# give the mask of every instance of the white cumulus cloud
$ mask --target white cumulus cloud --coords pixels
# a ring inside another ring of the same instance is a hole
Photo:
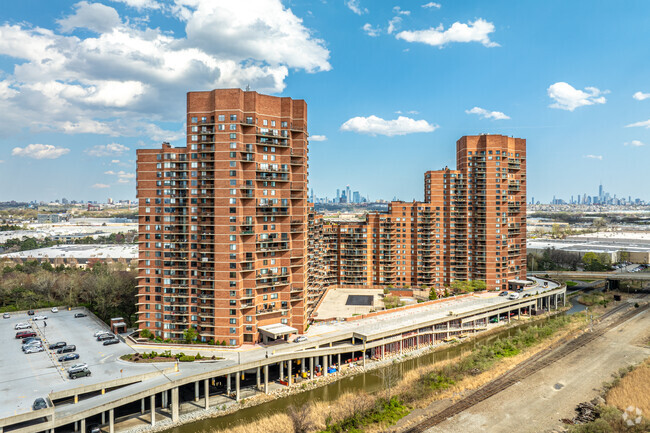
[[[377,27],[373,27],[370,23],[366,23],[363,27],[363,29],[366,33],[368,35],[372,37],[376,37],[380,35],[381,33],[381,28]]]
[[[105,189],[110,187],[110,185],[101,183],[97,183],[93,185],[92,184],[92,188],[97,189]]]
[[[57,147],[53,145],[39,144],[30,144],[23,148],[19,147],[15,147],[12,151],[12,156],[27,157],[37,159],[56,159],[70,152],[70,149],[61,147]]]
[[[623,143],[625,146],[640,147],[645,145],[645,143],[644,143],[639,140],[631,140],[633,141]]]
[[[435,28],[431,28],[424,30],[406,31],[402,31],[396,34],[396,38],[404,40],[408,42],[417,42],[424,43],[429,45],[442,47],[450,43],[461,43],[478,42],[487,47],[496,47],[500,45],[490,40],[489,35],[495,31],[494,24],[482,19],[478,19],[473,22],[464,23],[454,22],[446,31],[442,24]]]
[[[650,93],[644,93],[640,91],[633,93],[633,99],[641,101],[650,98]]]
[[[422,7],[425,8],[435,8],[439,9],[441,8],[441,4],[433,2],[428,2],[430,3],[423,4]]]
[[[108,32],[121,24],[120,16],[114,8],[98,3],[89,3],[86,1],[82,1],[73,5],[76,9],[75,13],[57,21],[63,32],[70,32],[78,28],[83,28],[94,31],[98,33]]]
[[[309,137],[309,141],[314,141],[319,142],[328,140],[326,139],[328,138],[324,135],[312,135]]]
[[[577,89],[565,82],[558,82],[551,85],[547,90],[549,97],[555,101],[550,107],[564,110],[573,111],[578,107],[597,104],[605,104],[606,98],[601,95],[608,93],[607,91],[601,91],[594,87],[587,87],[583,90]]]
[[[491,111],[484,109],[480,107],[474,107],[469,110],[464,110],[468,114],[476,114],[480,117],[484,119],[503,120],[509,119],[511,118],[502,112],[496,111]]]
[[[400,116],[396,119],[390,120],[383,119],[374,115],[366,117],[354,117],[346,121],[341,127],[341,131],[346,131],[372,135],[382,135],[389,136],[404,135],[412,133],[431,132],[439,127],[429,123],[425,120],[417,120],[404,116]]]
[[[118,143],[111,143],[104,145],[96,145],[91,148],[85,150],[85,153],[89,154],[89,155],[98,157],[120,155],[130,149],[126,146],[122,145]]]
[[[357,15],[361,15],[369,12],[367,8],[361,7],[360,2],[360,0],[346,0],[345,5],[352,11]]]
[[[598,155],[588,154],[590,155],[586,155],[583,157],[590,159],[603,160],[603,156],[602,155]]]
[[[247,87],[266,93],[282,93],[290,71],[301,70],[311,73],[330,70],[329,52],[324,41],[320,39],[280,0],[248,0],[244,2],[218,2],[211,0],[114,0],[133,8],[128,18],[121,19],[116,9],[89,0],[79,2],[51,28],[37,26],[26,22],[0,23],[0,56],[14,62],[13,71],[0,77],[0,137],[15,134],[14,124],[29,125],[32,132],[50,131],[74,134],[85,133],[134,137],[145,136],[152,139],[172,141],[184,136],[183,130],[167,131],[158,122],[180,122],[185,113],[185,99],[189,82],[192,89]],[[162,10],[170,19],[179,19],[185,31],[173,32],[162,24],[149,26],[146,13],[153,9]]]

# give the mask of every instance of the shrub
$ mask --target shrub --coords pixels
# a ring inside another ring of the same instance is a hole
[[[150,330],[146,329],[142,329],[140,332],[140,337],[150,339],[150,340],[154,338],[153,334]]]
[[[196,359],[195,358],[194,356],[185,356],[185,355],[180,357],[177,359],[181,362],[192,362]]]

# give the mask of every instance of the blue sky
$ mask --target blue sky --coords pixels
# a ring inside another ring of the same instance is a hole
[[[650,155],[650,6],[647,1],[502,1],[264,0],[229,1],[203,0],[109,0],[72,2],[25,0],[2,3],[0,28],[0,201],[62,198],[90,200],[135,199],[134,161],[136,148],[158,146],[163,139],[182,146],[186,91],[225,87],[246,87],[266,93],[306,99],[309,109],[310,151],[310,185],[318,196],[334,196],[336,188],[347,184],[371,198],[422,199],[423,171],[455,165],[455,141],[464,134],[489,133],[512,135],[528,139],[528,196],[542,201],[584,193],[595,195],[600,181],[608,192],[650,200],[646,165]]]

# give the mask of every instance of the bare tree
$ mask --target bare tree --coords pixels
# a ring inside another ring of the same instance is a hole
[[[311,402],[298,407],[292,405],[287,408],[287,414],[293,426],[294,433],[307,433],[315,429],[315,424],[311,416],[312,407]]]
[[[395,360],[393,363],[385,367],[377,369],[374,374],[380,379],[383,385],[385,392],[386,397],[386,401],[390,401],[392,397],[392,393],[393,389],[397,384],[401,378],[399,366]]]

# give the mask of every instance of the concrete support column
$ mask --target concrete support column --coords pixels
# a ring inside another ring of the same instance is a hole
[[[178,387],[174,387],[171,391],[171,410],[172,422],[177,422],[179,417],[179,389]]]
[[[84,418],[83,417],[80,421],[80,429],[82,433],[86,433],[86,419]]]
[[[204,406],[206,410],[209,409],[209,381],[208,379],[204,379],[204,390],[205,400],[205,404]]]
[[[114,433],[114,409],[110,409],[109,412],[109,433]]]
[[[241,372],[237,372],[236,374],[235,372],[235,377],[236,397],[236,401],[239,402],[240,400],[240,382]]]
[[[78,421],[75,421],[74,424],[74,430],[76,433],[79,429]]]
[[[309,376],[310,380],[313,380],[314,376],[313,374],[314,372],[314,357],[310,357],[309,360],[310,364],[309,371]]]
[[[104,425],[106,424],[106,415],[105,411],[102,411],[101,414],[101,424]]]
[[[341,366],[341,356],[340,352],[337,356],[337,370],[340,374]]]
[[[167,400],[168,394],[167,396],[167,391],[165,390],[166,391],[162,391],[162,396],[161,400],[162,408],[167,408]]]
[[[292,386],[293,381],[292,372],[292,362],[293,361],[289,360],[287,366],[288,364],[287,372],[288,382],[288,386]]]
[[[366,344],[364,340],[364,347],[362,353],[362,364],[364,371],[366,367]]]
[[[304,374],[305,372],[305,368],[306,358],[302,358],[301,361],[301,377],[303,372]]]
[[[145,412],[145,398],[142,398],[141,401],[141,414],[144,414]]]
[[[563,306],[566,306],[566,293],[564,293],[562,297],[563,301]]]
[[[266,365],[264,367],[264,390],[265,394],[269,394],[269,384],[268,386],[269,378],[269,367],[270,366]]]
[[[231,374],[227,374],[226,377],[226,383],[227,395],[229,398],[231,391]]]
[[[279,370],[280,380],[283,381],[284,379],[284,362],[280,362],[279,365]]]
[[[261,367],[258,367],[256,371],[256,382],[257,390],[259,391],[261,388]]]
[[[155,426],[155,396],[156,398],[155,394],[150,396],[150,402],[151,422],[151,426]]]
[[[195,384],[195,402],[197,402],[199,401],[200,391],[200,386],[199,381],[196,381]]]
[[[400,355],[404,354],[403,353],[403,340],[400,340],[399,343],[400,351]]]
[[[323,357],[323,369],[322,374],[325,378],[327,376],[328,362],[328,357],[329,356],[325,355]]]

